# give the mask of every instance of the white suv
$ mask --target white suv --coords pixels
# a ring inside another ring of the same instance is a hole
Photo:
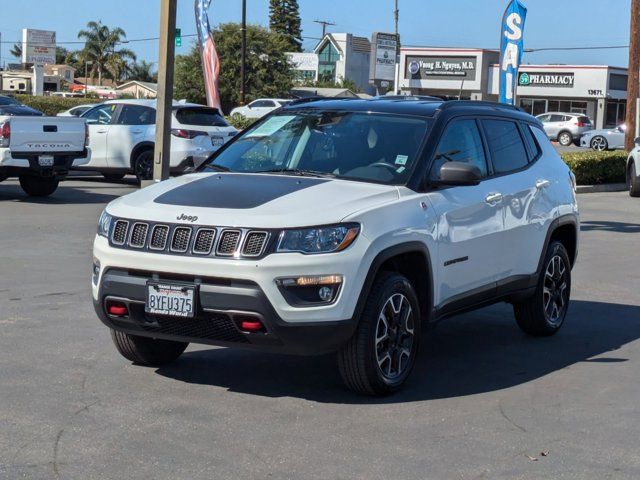
[[[116,347],[123,356],[136,363],[158,365],[176,360],[190,342],[260,349],[265,351],[310,354],[337,351],[340,371],[347,386],[365,394],[385,394],[400,388],[412,369],[425,323],[499,301],[512,302],[518,326],[531,335],[552,335],[560,329],[568,310],[572,269],[577,255],[579,224],[573,176],[553,148],[537,120],[515,108],[493,103],[457,101],[320,100],[294,103],[260,121],[217,152],[197,173],[162,182],[111,202],[102,213],[94,243],[93,296],[96,313],[111,330]]]
[[[292,100],[272,98],[256,99],[247,105],[234,108],[229,115],[241,115],[247,118],[257,119],[262,117],[282,106],[292,102]]]
[[[80,169],[100,172],[108,179],[115,180],[133,172],[140,180],[152,178],[153,162],[153,152],[155,140],[156,100],[114,100],[97,105],[81,115],[89,124],[90,144],[92,151],[91,161]],[[200,105],[174,102],[172,114],[170,172],[176,174],[192,171],[208,158],[211,154],[236,134],[237,130],[228,124],[218,110]]]

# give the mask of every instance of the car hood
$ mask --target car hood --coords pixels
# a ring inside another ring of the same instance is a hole
[[[199,173],[167,180],[120,198],[109,204],[107,210],[111,215],[133,219],[172,223],[188,222],[196,224],[261,228],[284,228],[319,225],[336,223],[355,212],[398,199],[398,188],[392,186],[336,179],[266,174],[219,173]]]

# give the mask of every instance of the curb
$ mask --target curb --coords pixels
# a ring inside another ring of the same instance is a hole
[[[576,188],[576,193],[580,194],[585,193],[590,193],[613,192],[619,192],[626,191],[629,187],[624,183],[617,183],[615,184],[586,185],[578,185]]]

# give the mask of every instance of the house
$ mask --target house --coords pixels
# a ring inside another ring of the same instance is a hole
[[[137,81],[138,80],[131,80],[115,88],[122,95],[130,96],[137,99],[144,98],[157,98],[157,83]]]
[[[76,69],[70,66],[63,64],[53,64],[51,65],[44,65],[44,71],[45,75],[53,76],[56,75],[60,77],[65,81],[69,83],[73,83]]]

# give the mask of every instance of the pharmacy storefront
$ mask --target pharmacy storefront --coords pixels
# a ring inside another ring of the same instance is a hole
[[[517,104],[533,115],[554,111],[584,114],[591,118],[597,128],[613,127],[624,122],[626,110],[627,69],[607,66],[569,65],[522,65],[517,80]],[[499,92],[499,53],[494,50],[426,48],[407,47],[401,49],[401,75],[400,88],[402,93],[433,95],[448,99],[455,98],[497,101]]]

